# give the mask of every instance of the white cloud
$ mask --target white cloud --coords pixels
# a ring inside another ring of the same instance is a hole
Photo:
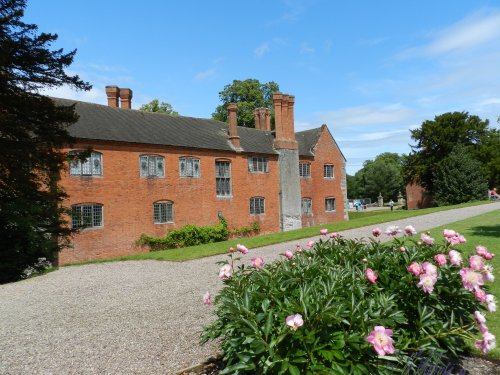
[[[211,68],[204,71],[200,72],[195,75],[194,80],[199,81],[203,81],[208,79],[212,77],[216,74],[216,70],[215,68]]]
[[[256,48],[254,49],[254,53],[257,58],[260,58],[265,54],[271,51],[268,43],[266,42],[264,43],[263,43]]]

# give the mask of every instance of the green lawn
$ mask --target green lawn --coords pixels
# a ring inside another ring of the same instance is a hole
[[[238,239],[183,248],[150,252],[126,256],[102,259],[77,264],[97,263],[113,261],[134,260],[143,260],[150,259],[154,260],[185,261],[224,253],[228,251],[229,247],[235,247],[237,243],[243,243],[249,248],[253,248],[306,238],[314,236],[318,234],[320,228],[326,228],[331,232],[339,232],[350,229],[423,215],[435,212],[490,203],[487,201],[482,201],[444,207],[438,207],[418,210],[374,211],[349,213],[353,217],[350,221],[339,222],[296,230],[292,231],[261,235],[249,238]]]
[[[487,247],[489,251],[497,255],[489,262],[494,268],[495,282],[486,284],[490,286],[490,293],[494,295],[499,302],[500,294],[500,210],[495,211],[450,224],[431,230],[431,236],[437,239],[442,239],[442,230],[446,228],[455,230],[464,235],[467,239],[467,243],[458,247],[465,254],[471,255],[475,253],[473,248],[477,245],[482,245]],[[486,313],[487,325],[492,333],[500,340],[500,303],[498,303],[498,310],[494,313]],[[500,348],[497,347],[488,354],[488,357],[495,359],[500,359]],[[464,261],[468,262],[468,256],[464,257]],[[474,349],[474,353],[480,353],[478,350]]]

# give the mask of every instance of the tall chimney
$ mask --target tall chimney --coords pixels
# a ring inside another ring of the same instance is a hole
[[[281,135],[283,131],[282,126],[281,106],[282,102],[282,94],[278,92],[279,93],[273,93],[273,103],[275,110],[275,125],[276,139],[279,139],[278,135],[282,136]]]
[[[234,103],[229,103],[227,107],[228,113],[228,119],[229,123],[228,130],[228,135],[229,139],[232,144],[236,149],[240,149],[241,147],[240,142],[240,138],[237,133],[237,114],[238,108],[236,104]]]
[[[133,93],[131,89],[127,88],[121,88],[119,92],[120,96],[121,106],[121,108],[127,109],[131,109],[131,104]]]
[[[293,112],[294,102],[294,96],[290,96],[287,94],[275,93],[273,96],[273,101],[275,109],[275,134],[274,147],[277,149],[298,149],[298,145],[295,139],[294,128],[294,116]]]
[[[255,125],[255,129],[261,129],[260,124],[260,110],[261,109],[257,108],[254,111],[254,117]]]
[[[287,140],[288,139],[295,140],[294,125],[294,102],[295,98],[293,95],[289,95],[288,98],[288,120],[286,132],[285,131]]]
[[[108,101],[108,106],[116,108],[120,107],[119,106],[119,101],[120,91],[119,87],[114,85],[109,85],[111,86],[106,86],[105,89]]]
[[[265,119],[266,117],[265,125],[265,129],[263,130],[270,131],[271,131],[271,110],[268,108],[266,108],[265,111]]]

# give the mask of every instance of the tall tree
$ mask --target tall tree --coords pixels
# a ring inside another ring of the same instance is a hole
[[[271,109],[271,124],[273,127],[274,121],[274,112],[272,100],[272,94],[279,91],[279,85],[273,81],[266,83],[261,83],[255,79],[249,79],[242,81],[233,79],[233,83],[225,86],[223,91],[219,92],[219,96],[221,103],[212,115],[213,119],[225,122],[227,121],[227,105],[230,103],[236,103],[238,110],[238,125],[251,128],[255,126],[254,119],[254,109],[262,107],[266,107]]]
[[[149,103],[145,104],[140,107],[139,110],[145,112],[153,112],[166,114],[176,116],[180,115],[179,114],[178,112],[174,111],[172,107],[169,103],[163,102],[160,103],[158,99],[154,99]]]
[[[59,173],[67,156],[57,150],[73,141],[67,131],[67,126],[78,119],[73,106],[58,106],[49,98],[38,94],[39,89],[67,85],[86,91],[92,87],[77,76],[68,76],[63,70],[72,63],[76,50],[66,53],[61,49],[51,50],[50,45],[58,39],[56,34],[38,33],[36,25],[22,23],[26,0],[0,0],[0,227],[0,283],[18,279],[24,268],[35,263],[41,256],[53,260],[70,233],[63,218],[64,210],[60,204],[66,195],[57,185]]]
[[[406,161],[404,169],[406,181],[420,183],[429,193],[434,194],[435,174],[440,162],[448,156],[457,144],[465,146],[468,152],[482,162],[487,156],[483,153],[487,144],[497,144],[498,132],[489,128],[489,122],[467,112],[454,112],[440,115],[431,120],[424,121],[420,127],[411,131],[411,138],[417,143],[412,146],[412,151]],[[493,173],[484,173],[491,177],[492,184],[495,178]],[[486,167],[483,162],[481,166],[485,172]],[[495,154],[498,158],[498,150]],[[495,153],[492,147],[491,152]]]

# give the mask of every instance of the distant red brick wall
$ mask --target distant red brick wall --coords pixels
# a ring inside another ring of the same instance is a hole
[[[341,153],[325,127],[321,133],[320,137],[314,151],[314,160],[301,157],[300,162],[311,162],[311,178],[301,178],[301,198],[312,198],[312,215],[302,215],[302,225],[305,227],[344,220],[344,195],[341,187],[343,175],[344,160]],[[323,168],[325,164],[334,164],[334,179],[324,178],[324,173]],[[335,198],[336,208],[335,212],[325,212],[325,198]]]
[[[422,186],[414,184],[408,184],[406,187],[406,201],[408,209],[417,209],[430,207],[432,204],[432,198],[425,190]]]
[[[149,235],[161,236],[173,228],[179,228],[187,224],[204,225],[212,225],[218,222],[218,211],[221,211],[231,227],[251,226],[254,221],[258,221],[261,227],[261,232],[279,232],[279,193],[277,155],[266,155],[269,162],[269,173],[249,173],[248,168],[248,154],[239,154],[220,151],[185,149],[138,144],[129,144],[106,142],[78,143],[72,150],[85,149],[90,145],[96,151],[102,153],[103,175],[90,177],[70,176],[68,170],[62,174],[61,185],[70,196],[64,204],[68,206],[81,203],[98,203],[103,205],[104,226],[100,228],[88,228],[75,235],[73,239],[73,248],[64,250],[60,254],[60,264],[131,254],[146,251],[137,247],[135,242],[143,232]],[[231,161],[231,176],[232,198],[216,198],[215,162],[218,158]],[[165,157],[165,178],[148,178],[140,177],[139,156],[145,154],[159,155]],[[174,203],[174,224],[153,224],[153,202],[167,200]],[[179,176],[179,159],[182,155],[200,158],[201,178],[187,178]],[[265,197],[265,215],[249,215],[249,199],[254,196]]]

